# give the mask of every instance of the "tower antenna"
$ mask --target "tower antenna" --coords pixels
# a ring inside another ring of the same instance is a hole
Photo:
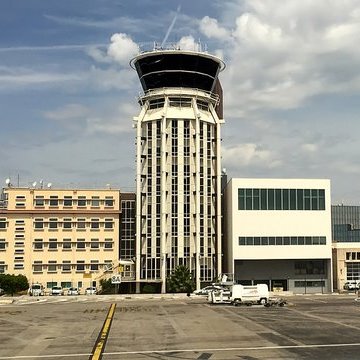
[[[163,40],[161,44],[161,48],[163,48],[172,30],[177,19],[179,13],[181,9],[181,5],[178,5],[175,16],[174,17],[169,27]]]

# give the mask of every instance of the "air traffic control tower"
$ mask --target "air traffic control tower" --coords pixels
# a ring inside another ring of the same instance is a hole
[[[134,120],[136,131],[136,184],[137,188],[136,272],[137,292],[141,283],[161,283],[161,293],[166,292],[166,278],[179,265],[185,265],[190,269],[196,282],[196,287],[200,288],[201,282],[211,282],[221,271],[221,155],[221,140],[220,125],[224,123],[222,108],[222,91],[218,76],[225,66],[222,60],[207,53],[174,49],[161,49],[142,53],[131,60],[131,66],[137,71],[144,93],[139,97],[140,113]]]

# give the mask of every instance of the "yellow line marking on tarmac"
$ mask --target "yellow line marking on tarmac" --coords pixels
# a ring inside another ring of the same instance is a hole
[[[89,358],[89,360],[98,360],[102,359],[102,355],[104,351],[107,339],[110,329],[113,317],[115,312],[116,304],[111,304],[111,305],[104,323],[96,342],[93,349],[92,353]]]

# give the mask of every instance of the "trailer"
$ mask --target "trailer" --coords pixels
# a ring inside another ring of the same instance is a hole
[[[267,284],[260,284],[248,286],[236,284],[229,287],[229,289],[225,289],[213,291],[208,294],[208,302],[214,304],[224,304],[226,303],[236,305],[248,305],[259,304],[264,305],[268,303],[269,299],[269,292]]]

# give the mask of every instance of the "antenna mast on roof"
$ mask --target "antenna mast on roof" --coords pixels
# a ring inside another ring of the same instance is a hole
[[[178,5],[175,16],[172,21],[169,27],[163,40],[161,44],[161,48],[164,48],[164,46],[168,38],[177,19],[177,17],[181,9],[181,5]]]

